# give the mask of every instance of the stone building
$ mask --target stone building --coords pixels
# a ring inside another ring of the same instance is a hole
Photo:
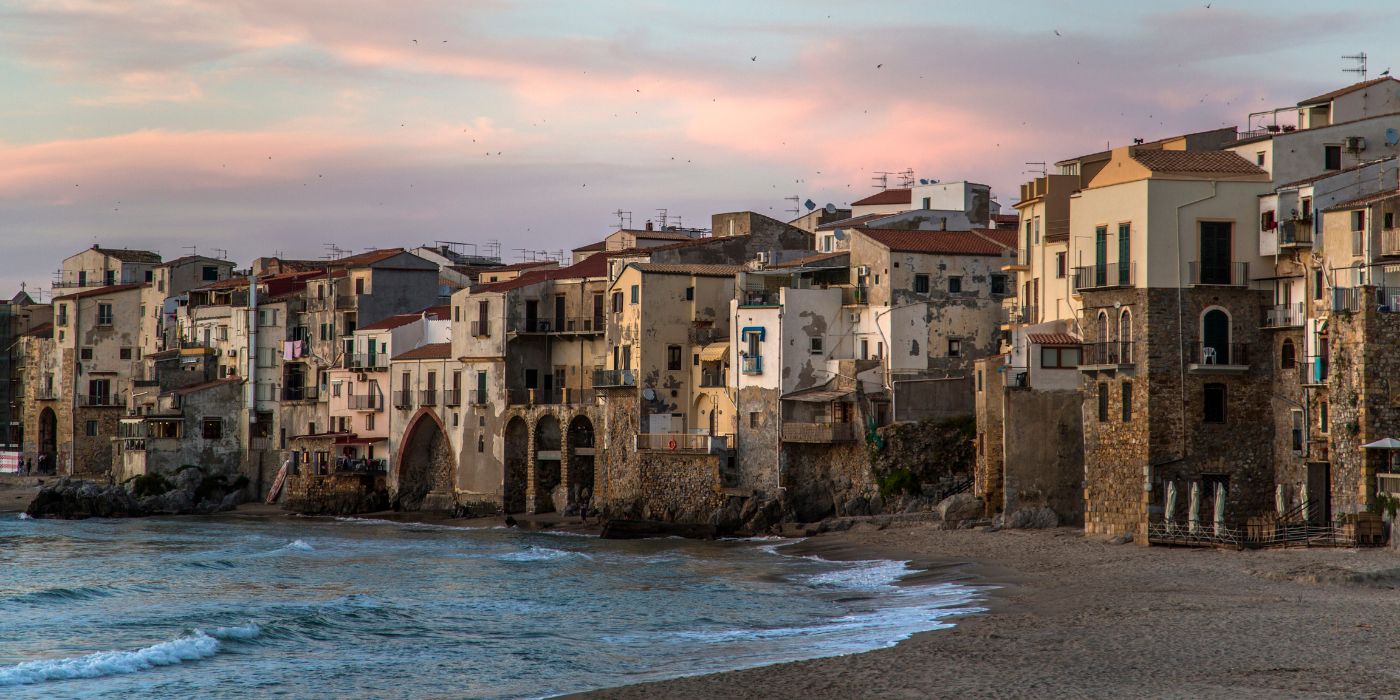
[[[132,415],[121,418],[117,437],[112,442],[114,453],[113,479],[119,483],[146,474],[160,474],[171,477],[183,466],[192,465],[202,468],[206,474],[222,474],[231,481],[241,473],[247,453],[243,439],[242,380],[235,377],[177,387],[134,400]]]
[[[80,290],[121,285],[149,283],[154,281],[156,268],[161,265],[161,255],[152,251],[112,248],[103,248],[96,244],[65,259],[53,285],[54,290]]]
[[[393,380],[392,410],[389,415],[389,452],[393,461],[388,482],[391,501],[398,507],[408,510],[449,510],[455,505],[454,482],[457,448],[451,438],[455,421],[460,422],[463,395],[461,364],[452,357],[452,344],[447,342],[425,344],[399,353],[390,362],[389,375]],[[339,433],[359,437],[351,430],[334,430]]]

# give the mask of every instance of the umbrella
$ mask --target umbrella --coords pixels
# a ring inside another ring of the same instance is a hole
[[[1308,488],[1306,481],[1300,486],[1300,497],[1302,505],[1302,517],[1305,522],[1310,522],[1310,510],[1311,512]]]
[[[1172,524],[1176,507],[1177,495],[1177,489],[1174,481],[1168,481],[1166,488],[1164,519],[1168,525]]]
[[[1189,518],[1188,523],[1190,533],[1195,534],[1199,529],[1200,501],[1200,486],[1199,482],[1192,482],[1189,497]]]
[[[1286,492],[1283,484],[1278,484],[1276,487],[1275,501],[1276,499],[1276,512],[1280,517],[1286,512]]]
[[[1218,536],[1224,530],[1225,522],[1225,500],[1226,490],[1223,482],[1217,482],[1215,486],[1214,503],[1214,524],[1215,532]]]
[[[1393,438],[1386,438],[1362,445],[1362,449],[1377,449],[1400,450],[1400,440]]]

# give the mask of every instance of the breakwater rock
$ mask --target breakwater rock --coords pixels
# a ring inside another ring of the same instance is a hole
[[[35,518],[79,519],[93,517],[137,517],[153,515],[202,514],[231,510],[245,501],[246,480],[241,477],[231,481],[221,474],[207,475],[198,467],[183,467],[171,478],[156,474],[141,476],[122,484],[104,484],[67,478],[46,484],[29,504],[25,512]]]

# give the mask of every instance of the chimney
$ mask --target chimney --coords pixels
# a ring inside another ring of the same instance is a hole
[[[651,220],[647,220],[645,223],[645,231],[654,231],[654,225]]]

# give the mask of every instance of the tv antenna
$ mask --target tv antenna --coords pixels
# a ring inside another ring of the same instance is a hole
[[[795,216],[801,214],[801,210],[798,204],[800,197],[799,195],[791,195],[782,199],[793,203],[793,207],[783,210],[784,212]]]
[[[340,247],[335,243],[330,242],[322,244],[326,251],[325,258],[332,260],[338,259],[344,256],[351,251]]]
[[[493,258],[499,262],[501,258],[501,245],[499,239],[489,239],[484,246],[487,252],[487,256]]]
[[[217,248],[212,249],[216,254],[217,259],[224,260],[228,259],[228,253],[227,249]]]
[[[897,174],[889,171],[875,171],[872,177],[872,180],[881,191],[888,189],[889,176]]]
[[[1368,72],[1366,52],[1362,51],[1352,55],[1345,55],[1340,58],[1355,62],[1354,67],[1341,69],[1345,73],[1354,73],[1359,75],[1361,81],[1366,81]]]
[[[632,225],[632,212],[619,209],[612,213],[618,218],[617,228],[621,229],[631,229]]]
[[[188,251],[188,255],[192,256],[197,255],[197,246],[193,245],[183,246],[182,249]]]
[[[1047,162],[1025,162],[1024,164],[1030,167],[1022,172],[1026,173],[1038,173],[1043,177],[1047,175]]]
[[[667,230],[668,216],[668,210],[664,208],[656,209],[659,226],[659,230]]]
[[[900,187],[907,189],[912,188],[915,180],[913,168],[906,168],[906,169],[897,173],[896,174],[899,180]]]

